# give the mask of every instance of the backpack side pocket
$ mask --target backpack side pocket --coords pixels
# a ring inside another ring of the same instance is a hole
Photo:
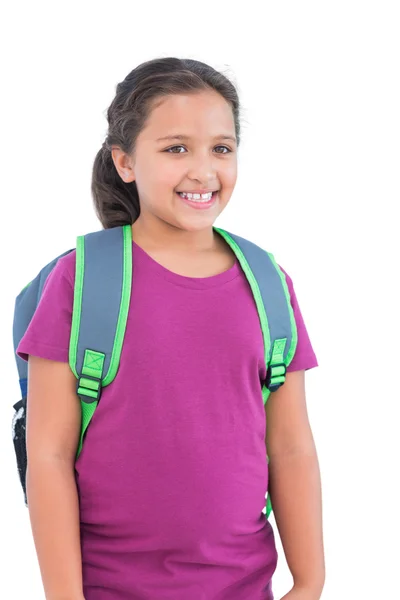
[[[14,448],[16,456],[18,470],[20,481],[23,491],[26,505],[27,505],[26,484],[27,461],[26,438],[26,396],[14,405],[14,413],[12,421],[12,432]]]

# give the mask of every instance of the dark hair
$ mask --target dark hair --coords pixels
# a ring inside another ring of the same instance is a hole
[[[96,213],[105,229],[132,223],[139,217],[140,209],[138,191],[135,182],[125,183],[116,171],[111,152],[112,146],[116,145],[128,154],[133,153],[137,137],[143,128],[151,110],[152,102],[159,97],[174,94],[187,93],[210,89],[219,93],[232,107],[238,145],[240,140],[239,105],[238,95],[234,85],[226,76],[204,63],[195,60],[174,58],[170,57],[151,60],[141,64],[127,75],[125,79],[117,85],[115,97],[107,111],[108,135],[94,161],[91,187]]]

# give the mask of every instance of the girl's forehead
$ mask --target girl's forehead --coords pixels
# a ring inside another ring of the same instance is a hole
[[[145,128],[147,136],[159,138],[180,135],[188,137],[195,137],[207,135],[217,137],[223,135],[235,137],[235,127],[232,107],[221,95],[213,91],[205,91],[197,93],[171,95],[158,100],[153,106],[149,114]]]

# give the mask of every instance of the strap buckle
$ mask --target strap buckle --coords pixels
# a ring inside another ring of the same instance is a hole
[[[77,393],[81,400],[86,403],[90,404],[96,401],[98,402],[100,399],[102,391],[102,382],[101,378],[99,378],[87,375],[82,375],[77,382]]]
[[[105,357],[105,353],[97,352],[86,348],[82,368],[78,373],[80,376],[77,383],[77,393],[81,400],[86,403],[91,404],[96,401],[98,402],[100,399],[102,391],[102,380]]]
[[[275,363],[268,366],[266,377],[264,384],[270,392],[274,392],[278,390],[285,382],[287,368],[283,361],[279,363]]]

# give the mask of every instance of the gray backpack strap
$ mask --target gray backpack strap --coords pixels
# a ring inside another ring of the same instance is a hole
[[[265,404],[271,392],[278,390],[285,381],[287,367],[293,359],[297,344],[297,329],[293,311],[290,300],[290,296],[285,276],[277,264],[272,254],[265,251],[254,243],[220,229],[214,228],[225,240],[231,247],[238,259],[251,287],[259,315],[264,340],[265,358],[267,376],[263,386],[263,399]],[[266,498],[265,514],[268,519],[273,509],[269,492]]]
[[[125,332],[130,301],[132,278],[132,230],[130,225],[95,232],[77,238],[76,269],[72,326],[71,330],[69,362],[72,370],[77,378],[77,393],[81,400],[82,412],[82,427],[78,455],[81,451],[84,435],[100,399],[102,388],[113,381],[118,371]]]
[[[265,403],[271,392],[276,391],[285,382],[286,369],[293,358],[297,343],[297,330],[285,276],[277,264],[272,254],[267,252],[252,242],[223,230],[215,228],[230,246],[235,253],[250,284],[256,304],[263,333],[267,375],[263,392]]]

